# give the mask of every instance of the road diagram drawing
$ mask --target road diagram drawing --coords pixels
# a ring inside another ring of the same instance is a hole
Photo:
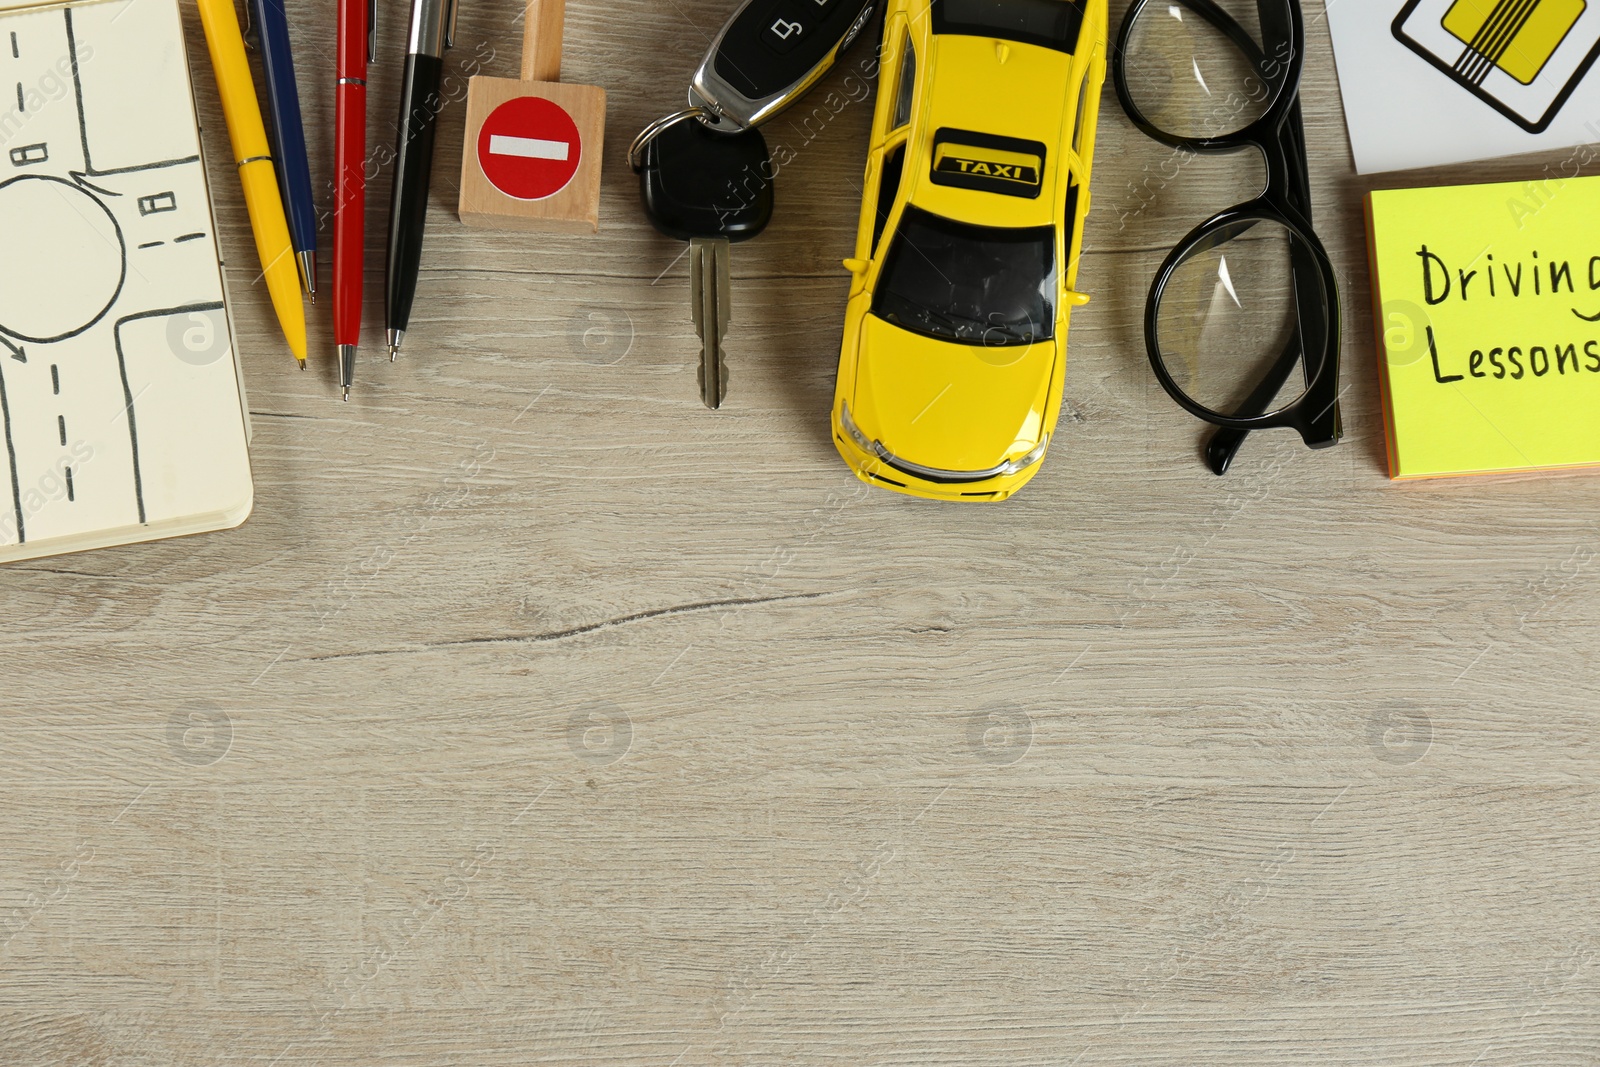
[[[66,7],[0,12],[0,330],[0,413],[5,457],[0,494],[0,547],[154,524],[224,507],[249,479],[247,448],[219,259],[176,0],[93,0]]]

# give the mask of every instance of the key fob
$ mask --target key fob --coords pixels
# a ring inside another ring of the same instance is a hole
[[[641,166],[641,193],[646,213],[657,230],[679,240],[720,236],[736,242],[756,237],[770,221],[774,207],[773,169],[766,141],[758,129],[748,129],[735,134],[718,133],[693,120],[672,124],[647,144]]]
[[[690,105],[704,109],[703,122],[719,130],[744,129],[766,122],[807,92],[833,65],[839,55],[855,41],[873,14],[876,0],[747,0],[720,32],[694,76],[689,95]]]

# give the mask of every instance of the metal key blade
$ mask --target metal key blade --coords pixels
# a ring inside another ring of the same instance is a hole
[[[690,242],[691,295],[693,320],[702,343],[701,358],[698,376],[701,396],[706,406],[714,411],[719,408],[727,391],[728,375],[723,359],[722,341],[730,319],[729,294],[731,286],[729,259],[730,242],[724,237],[695,237]]]
[[[723,357],[723,340],[730,316],[729,245],[758,235],[771,218],[773,205],[772,163],[764,137],[757,129],[729,135],[711,131],[699,122],[681,121],[665,126],[646,144],[640,162],[642,204],[654,227],[668,237],[689,242],[693,321],[702,343],[698,380],[704,404],[715,411],[727,396],[728,376]]]

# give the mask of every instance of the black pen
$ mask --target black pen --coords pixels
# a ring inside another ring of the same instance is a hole
[[[390,211],[385,300],[387,339],[391,360],[395,358],[407,328],[417,284],[426,213],[437,116],[442,107],[441,87],[444,49],[453,46],[457,0],[414,0],[402,86],[395,175]]]

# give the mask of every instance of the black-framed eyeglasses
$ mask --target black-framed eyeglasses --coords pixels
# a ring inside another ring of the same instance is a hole
[[[1312,449],[1336,445],[1342,432],[1339,408],[1340,300],[1333,265],[1312,227],[1310,190],[1299,91],[1304,49],[1304,19],[1297,0],[1134,0],[1120,28],[1112,68],[1115,90],[1130,120],[1149,137],[1183,152],[1219,153],[1254,147],[1266,158],[1266,188],[1258,197],[1217,213],[1190,232],[1169,254],[1154,278],[1145,309],[1146,348],[1156,377],[1175,401],[1192,414],[1219,427],[1205,447],[1206,464],[1218,475],[1225,473],[1250,430],[1292,426]],[[1289,382],[1297,364],[1303,369],[1300,383]]]

